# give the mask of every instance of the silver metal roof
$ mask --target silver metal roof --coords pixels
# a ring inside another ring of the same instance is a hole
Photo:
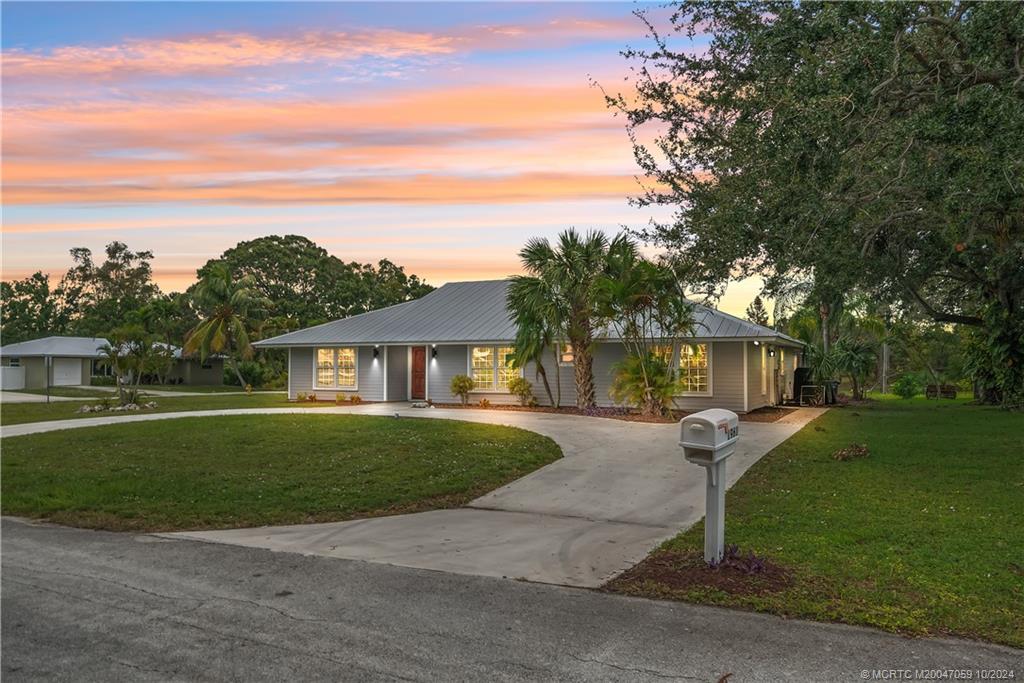
[[[507,280],[449,283],[418,299],[256,342],[254,346],[267,347],[310,346],[348,344],[404,344],[488,342],[513,342],[516,328],[506,307]],[[707,307],[695,305],[695,339],[771,339],[801,345],[799,341],[777,332]],[[607,331],[602,338],[611,340],[616,338],[612,331]]]
[[[10,344],[0,348],[0,355],[14,357],[29,357],[40,356],[97,358],[101,355],[99,349],[108,344],[108,340],[103,338],[51,336],[45,338]]]

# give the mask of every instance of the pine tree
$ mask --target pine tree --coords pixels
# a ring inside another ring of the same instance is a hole
[[[746,310],[746,316],[748,320],[758,325],[769,326],[769,316],[767,311],[760,296],[758,294]]]

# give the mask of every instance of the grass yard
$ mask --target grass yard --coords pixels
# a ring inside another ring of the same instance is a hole
[[[321,522],[457,506],[562,457],[560,449],[551,439],[517,428],[440,420],[342,415],[245,415],[224,417],[186,418],[4,438],[2,466],[2,514],[41,518],[72,526],[116,530],[160,531]]]
[[[890,399],[830,411],[758,462],[727,494],[726,541],[767,559],[774,568],[764,579],[738,571],[731,579],[702,565],[703,525],[699,524],[665,544],[640,565],[610,584],[607,589],[628,594],[745,608],[795,617],[860,624],[915,635],[951,634],[1024,647],[1024,415],[947,400],[938,403],[921,399]],[[867,444],[869,456],[838,462],[831,454],[854,443]]]
[[[109,396],[114,395],[115,391],[114,387],[88,387],[66,386],[58,386],[49,388],[49,395],[58,397],[89,398]],[[43,396],[47,395],[47,391],[44,387],[43,389],[19,389],[15,393],[31,394]]]
[[[157,396],[144,399],[155,401],[159,407],[141,412],[147,413],[227,409],[231,408],[316,407],[335,406],[333,402],[324,401],[320,402],[289,403],[284,393],[265,393],[242,394],[169,397]],[[0,425],[10,425],[23,423],[56,420],[86,418],[126,413],[76,413],[81,405],[98,403],[98,399],[78,401],[62,401],[49,403],[3,403],[0,407]],[[116,403],[117,398],[110,397]]]

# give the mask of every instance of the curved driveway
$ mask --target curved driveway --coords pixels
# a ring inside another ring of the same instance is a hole
[[[516,426],[551,437],[561,448],[565,457],[475,500],[463,508],[332,523],[169,534],[178,537],[308,554],[338,557],[467,574],[515,578],[566,585],[597,586],[644,558],[655,546],[698,521],[704,514],[704,469],[685,462],[677,445],[678,425],[636,423],[609,419],[510,411],[412,408],[404,404],[372,404],[355,407],[251,409],[145,414],[89,418],[3,427],[4,436],[145,420],[240,414],[307,413],[321,415],[348,413],[462,420]],[[776,423],[743,422],[737,452],[727,463],[730,486],[756,461],[823,411],[799,409]]]

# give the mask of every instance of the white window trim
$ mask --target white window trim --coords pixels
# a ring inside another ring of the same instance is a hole
[[[312,357],[312,386],[314,390],[355,392],[358,391],[359,375],[359,346],[324,346],[322,347],[314,347]],[[328,349],[335,351],[335,369],[337,366],[337,351],[343,348],[351,348],[354,352],[355,382],[353,386],[343,385],[319,385],[317,382],[317,358],[319,350]]]
[[[497,350],[500,348],[513,348],[513,345],[501,346],[490,344],[472,344],[466,346],[466,353],[467,357],[466,364],[467,370],[466,374],[472,379],[473,375],[472,358],[472,349],[485,347],[493,349],[493,381],[491,389],[472,389],[469,393],[488,394],[510,394],[510,391],[497,388],[498,374],[498,355]],[[518,377],[524,377],[524,368],[520,367]]]
[[[21,357],[8,357],[8,367],[21,367]]]
[[[707,383],[708,389],[704,392],[696,392],[688,391],[675,394],[675,396],[682,397],[713,397],[713,377],[714,355],[714,344],[710,341],[706,342],[695,342],[691,343],[683,342],[680,345],[680,353],[681,355],[683,345],[705,345],[707,350]],[[680,372],[682,370],[680,361]]]

